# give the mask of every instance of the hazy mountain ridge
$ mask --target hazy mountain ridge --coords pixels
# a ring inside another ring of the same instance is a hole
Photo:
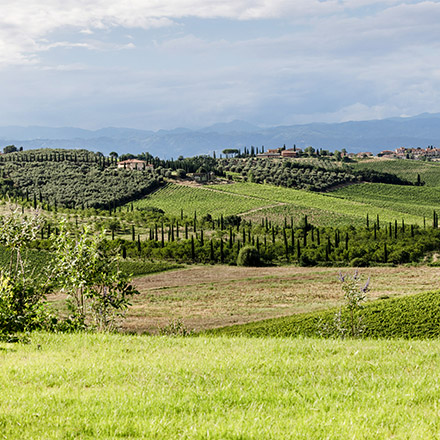
[[[57,128],[32,126],[26,127],[14,126],[0,127],[0,144],[21,146],[25,149],[42,147],[51,148],[85,148],[107,154],[112,151],[120,153],[138,153],[146,151],[161,157],[175,157],[181,155],[211,154],[215,150],[219,152],[225,148],[251,146],[270,148],[280,147],[285,144],[290,148],[294,143],[299,147],[311,146],[331,150],[345,148],[352,152],[367,151],[378,152],[384,149],[394,149],[401,146],[410,147],[425,147],[429,145],[440,146],[440,114],[429,114],[425,113],[414,117],[364,121],[354,121],[339,123],[318,123],[264,128],[242,121],[233,121],[229,123],[218,123],[208,127],[196,130],[185,128],[155,131],[126,128],[108,127],[93,131],[72,127],[61,127]]]

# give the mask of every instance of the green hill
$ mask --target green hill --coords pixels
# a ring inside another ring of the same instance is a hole
[[[361,312],[364,337],[381,338],[438,338],[440,334],[440,291],[435,291],[391,299],[381,299],[367,304]],[[313,336],[326,336],[328,328],[332,326],[337,309],[315,312],[267,320],[213,330],[207,333],[218,335],[270,337]],[[342,315],[342,319],[348,320],[348,314],[345,310]]]

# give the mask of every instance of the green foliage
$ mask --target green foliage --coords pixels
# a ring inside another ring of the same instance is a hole
[[[281,160],[261,159],[234,159],[226,160],[220,162],[225,172],[239,172],[245,181],[259,183],[268,183],[289,188],[294,188],[315,191],[322,191],[327,190],[338,185],[349,183],[356,183],[361,181],[380,182],[405,185],[411,183],[394,175],[374,170],[367,169],[355,170],[348,166],[341,168],[333,163],[324,160],[308,162],[286,159]],[[308,147],[310,154],[313,154],[313,147]]]
[[[129,275],[118,270],[116,256],[112,255],[102,249],[103,235],[93,235],[86,229],[76,238],[62,227],[60,233],[54,241],[55,265],[58,284],[69,296],[69,304],[72,314],[71,321],[81,326],[91,325],[99,331],[111,330],[115,328],[117,318],[121,317],[129,304],[129,297],[138,293],[130,283]]]
[[[6,253],[9,257],[9,261],[0,270],[0,337],[7,338],[13,333],[41,328],[48,319],[48,315],[43,306],[43,300],[45,296],[51,289],[50,274],[44,272],[39,275],[34,274],[34,269],[27,260],[24,250],[26,243],[35,239],[41,227],[42,221],[38,214],[29,218],[21,216],[17,210],[0,218],[0,242],[7,251]]]
[[[403,338],[408,339],[413,338],[417,339],[436,338],[440,337],[440,290],[392,299],[380,299],[366,304],[362,311],[363,337],[378,338]],[[210,331],[211,334],[235,336],[236,335],[265,337],[274,336],[280,337],[313,336],[323,336],[323,326],[333,326],[335,314],[339,310],[332,309],[330,310],[322,311],[276,319],[272,319],[248,324],[228,327]],[[340,317],[345,321],[349,321],[350,315],[349,310],[343,310]]]
[[[257,249],[253,246],[246,246],[241,248],[237,258],[237,265],[240,266],[252,267],[259,266],[261,263],[260,259],[260,255]]]
[[[13,195],[17,193],[30,202],[33,198],[39,204],[43,203],[53,206],[57,205],[72,208],[102,208],[109,209],[145,195],[159,186],[157,174],[148,170],[134,172],[130,170],[117,169],[111,166],[113,159],[106,158],[87,152],[77,152],[73,150],[63,150],[53,153],[46,153],[15,153],[11,159],[0,163],[0,169],[3,176],[7,178],[0,186],[3,194],[9,193],[8,182],[12,182],[14,190]]]

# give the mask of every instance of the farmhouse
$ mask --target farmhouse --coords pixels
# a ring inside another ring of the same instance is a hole
[[[148,165],[146,161],[135,159],[130,159],[118,162],[118,166],[117,164],[118,169],[121,168],[135,170],[143,170],[147,168],[152,169],[153,165],[149,164]]]
[[[213,180],[214,174],[213,172],[201,172],[197,173],[193,173],[193,180],[199,183],[205,183],[210,181]]]
[[[284,157],[291,158],[289,157],[295,158],[293,157],[298,157],[300,153],[300,151],[292,149],[286,149],[288,150],[284,150],[281,152],[281,156]]]

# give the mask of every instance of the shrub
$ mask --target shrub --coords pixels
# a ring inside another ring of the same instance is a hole
[[[260,255],[257,249],[253,246],[244,246],[240,251],[237,258],[237,265],[240,266],[252,267],[253,266],[258,266],[261,264],[260,259]]]

